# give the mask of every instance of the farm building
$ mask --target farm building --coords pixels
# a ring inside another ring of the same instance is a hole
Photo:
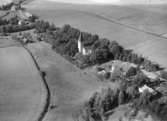
[[[142,93],[146,91],[148,91],[150,93],[155,93],[155,90],[154,90],[148,86],[146,85],[143,86],[138,89],[140,93]]]

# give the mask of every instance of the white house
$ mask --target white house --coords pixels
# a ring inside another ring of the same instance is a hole
[[[78,49],[79,53],[81,53],[83,55],[88,55],[92,53],[92,51],[90,47],[85,47],[82,42],[83,42],[82,34],[81,33],[78,39]]]
[[[100,75],[105,75],[106,73],[106,71],[104,70],[100,71],[97,73]]]
[[[114,72],[116,68],[113,64],[111,67],[110,73],[114,73]]]
[[[143,86],[138,89],[140,93],[142,93],[147,90],[149,93],[155,93],[155,91],[151,88],[146,85]]]

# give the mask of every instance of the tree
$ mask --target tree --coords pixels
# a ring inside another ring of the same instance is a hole
[[[112,41],[111,43],[110,41],[109,48],[110,54],[111,52],[114,56],[115,58],[116,55],[121,53],[123,49],[116,41]]]
[[[140,107],[144,107],[150,104],[150,102],[151,92],[150,94],[148,90],[145,90],[141,95],[138,101],[138,106]]]
[[[75,40],[70,40],[65,46],[65,53],[70,56],[75,56],[75,55],[78,51],[77,44]]]
[[[12,18],[9,20],[9,23],[13,25],[17,25],[19,20],[18,21],[18,17],[16,16]]]
[[[8,10],[12,8],[10,7],[12,7],[14,3],[12,1],[11,3],[4,5],[3,4],[0,8],[0,10]]]
[[[160,71],[160,75],[162,79],[163,78],[167,80],[167,72],[165,71]]]
[[[31,22],[35,22],[38,18],[38,16],[34,15],[33,15],[29,17],[29,21]]]
[[[97,49],[92,53],[90,58],[92,63],[94,64],[98,63],[96,64],[100,64],[106,62],[109,58],[109,53],[107,49]]]
[[[133,99],[136,98],[139,93],[138,92],[138,88],[134,85],[130,86],[128,86],[126,90],[126,94],[127,94],[129,99]]]
[[[69,24],[67,24],[63,26],[61,30],[63,33],[67,33],[68,31],[71,27]]]
[[[130,68],[126,73],[127,78],[128,77],[133,76],[137,74],[137,69],[134,67],[130,67]]]
[[[35,24],[35,28],[37,33],[42,33],[47,31],[48,29],[49,31],[50,26],[49,22],[46,22],[42,20],[41,21],[37,21]]]

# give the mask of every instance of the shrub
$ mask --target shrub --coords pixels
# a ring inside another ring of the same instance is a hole
[[[42,78],[45,78],[46,74],[46,72],[42,71],[41,70],[41,74]]]
[[[134,67],[132,67],[127,71],[126,76],[128,77],[133,76],[137,74],[137,69]]]

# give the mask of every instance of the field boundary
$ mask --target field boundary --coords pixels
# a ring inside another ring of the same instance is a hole
[[[50,93],[49,86],[48,85],[44,75],[41,73],[43,73],[40,68],[35,58],[32,53],[27,47],[23,46],[23,47],[29,54],[34,62],[35,65],[42,79],[42,82],[44,86],[47,93],[46,94],[45,104],[44,105],[43,110],[40,114],[37,120],[35,121],[43,121],[44,118],[48,111],[50,104],[50,96],[51,98]]]

